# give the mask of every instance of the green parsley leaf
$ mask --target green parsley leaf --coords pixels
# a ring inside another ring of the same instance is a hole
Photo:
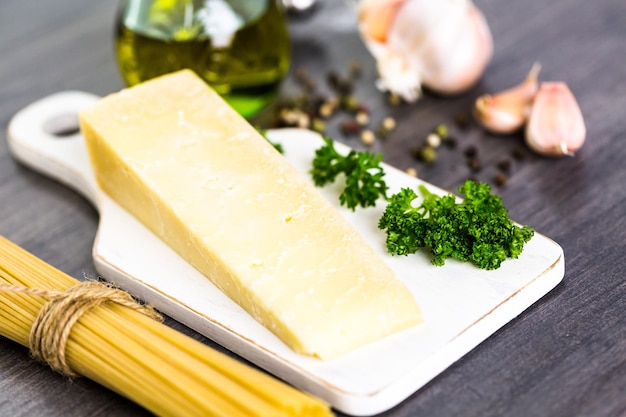
[[[335,181],[340,174],[345,174],[345,187],[339,197],[340,203],[353,211],[359,206],[363,207],[374,206],[379,197],[386,198],[387,186],[383,178],[385,174],[380,164],[382,160],[382,154],[375,155],[369,152],[359,152],[353,149],[345,156],[335,150],[333,140],[327,137],[323,137],[324,145],[316,150],[310,172],[316,186],[321,187]]]
[[[414,253],[421,248],[428,248],[433,256],[432,261],[433,265],[443,266],[447,258],[454,258],[466,262],[471,262],[480,268],[490,270],[499,268],[502,262],[508,258],[518,258],[524,246],[534,235],[534,230],[527,226],[518,227],[508,216],[508,212],[503,205],[500,197],[491,194],[489,185],[467,180],[457,191],[466,198],[459,203],[453,195],[440,196],[430,192],[423,186],[418,187],[424,199],[420,205],[414,205],[419,196],[412,190],[405,188],[389,198],[387,206],[379,221],[378,227],[387,233],[386,243],[388,252],[393,255],[406,255]]]

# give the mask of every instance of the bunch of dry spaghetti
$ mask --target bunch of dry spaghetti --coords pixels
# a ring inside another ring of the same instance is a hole
[[[109,287],[96,288],[93,283],[86,285],[58,270],[4,238],[0,236],[0,334],[30,348],[33,355],[49,363],[54,369],[69,375],[83,375],[134,401],[157,415],[168,416],[331,416],[331,410],[327,404],[182,334],[151,318],[127,294]],[[66,322],[59,328],[55,328],[54,320]]]

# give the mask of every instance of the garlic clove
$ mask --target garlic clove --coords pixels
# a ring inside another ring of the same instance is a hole
[[[391,92],[410,102],[417,100],[421,96],[422,85],[437,93],[446,94],[455,94],[463,92],[475,84],[482,75],[493,54],[493,43],[490,31],[484,16],[476,6],[469,0],[362,0],[359,9],[359,30],[366,46],[376,60],[379,74],[378,86],[382,90]]]
[[[424,67],[422,74],[422,82],[424,86],[437,93],[447,95],[455,95],[467,91],[480,79],[490,61],[493,54],[493,40],[486,19],[480,10],[471,1],[455,2],[463,5],[461,18],[454,24],[459,26],[454,30],[450,27],[451,23],[437,35],[441,39],[432,42],[439,45],[440,54],[435,57],[430,57],[425,54],[427,63],[430,62],[430,66]],[[447,17],[442,17],[443,22]],[[453,33],[444,33],[448,31]]]
[[[379,42],[386,42],[389,29],[400,7],[406,0],[391,0],[387,1],[373,0],[365,0],[360,8],[359,19],[363,35],[372,40]]]
[[[541,68],[540,63],[535,63],[524,80],[519,84],[494,95],[485,94],[477,98],[474,106],[473,113],[476,120],[485,128],[493,133],[504,134],[512,133],[522,128],[526,121],[529,113],[530,107],[538,90],[538,75]]]
[[[584,144],[586,133],[586,127],[581,110],[573,94],[567,85],[562,82],[544,82],[540,86],[533,103],[527,125],[525,137],[527,145],[535,151],[541,154],[551,156],[562,156],[567,155],[571,156]]]

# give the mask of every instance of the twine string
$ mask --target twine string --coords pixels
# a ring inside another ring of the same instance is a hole
[[[0,284],[0,290],[33,295],[48,299],[39,312],[31,328],[29,336],[29,347],[33,358],[48,364],[53,370],[70,377],[76,377],[80,376],[68,364],[66,356],[66,347],[72,328],[81,317],[93,308],[108,302],[115,303],[130,308],[158,321],[162,321],[162,317],[149,305],[138,304],[127,292],[101,282],[89,281],[80,283],[64,291],[48,289],[40,289],[4,284]]]

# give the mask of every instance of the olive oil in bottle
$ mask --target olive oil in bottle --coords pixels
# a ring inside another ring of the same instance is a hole
[[[229,104],[245,117],[252,116],[271,101],[281,80],[287,74],[290,58],[290,46],[286,18],[278,0],[122,0],[116,24],[116,55],[123,78],[128,85],[134,85],[157,76],[185,68],[193,70],[226,99]]]

